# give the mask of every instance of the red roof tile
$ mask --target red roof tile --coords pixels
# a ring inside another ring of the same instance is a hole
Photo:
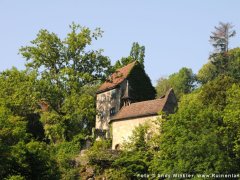
[[[152,100],[139,102],[137,103],[133,103],[128,106],[124,106],[111,120],[116,120],[130,118],[138,117],[142,116],[155,115],[160,111],[163,109],[164,103],[163,99],[155,99],[157,100]]]
[[[165,109],[167,110],[165,106],[167,106],[167,101],[169,100],[169,96],[171,96],[173,92],[173,90],[171,89],[166,93],[165,97],[158,99],[145,101],[133,103],[128,106],[126,106],[122,107],[118,113],[111,119],[111,121],[123,119],[133,118],[147,116],[156,115],[161,111],[165,111]],[[172,107],[170,108],[175,108],[173,107]]]
[[[109,79],[102,84],[98,90],[97,93],[103,92],[107,90],[111,89],[115,87],[121,83],[128,77],[129,73],[135,65],[136,63],[136,61],[133,62],[117,70],[111,75]]]

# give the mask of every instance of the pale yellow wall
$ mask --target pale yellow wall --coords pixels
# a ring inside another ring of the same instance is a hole
[[[157,118],[161,117],[156,115],[155,116],[141,117],[140,118],[128,119],[118,121],[114,121],[111,123],[112,127],[112,149],[115,149],[115,147],[118,143],[121,147],[121,145],[124,141],[128,141],[129,137],[131,136],[134,129],[141,124],[143,124],[147,122],[150,122],[154,127],[154,122]]]

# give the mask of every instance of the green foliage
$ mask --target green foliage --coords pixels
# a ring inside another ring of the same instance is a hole
[[[40,30],[35,40],[31,41],[32,46],[28,46],[20,48],[20,53],[25,57],[28,62],[26,66],[37,70],[44,79],[48,80],[50,84],[57,88],[61,88],[69,93],[70,93],[73,88],[76,92],[82,86],[97,80],[101,80],[105,77],[107,72],[110,65],[108,58],[101,55],[102,50],[95,51],[91,50],[87,52],[85,50],[92,42],[93,37],[96,39],[103,34],[101,32],[99,29],[91,33],[90,28],[82,27],[73,23],[70,27],[71,31],[64,40],[61,40],[56,34],[48,32],[47,30]]]
[[[104,170],[105,170],[111,167],[112,162],[115,160],[118,155],[118,152],[111,151],[111,141],[109,140],[98,139],[100,140],[96,140],[93,145],[87,152],[87,157],[90,165],[94,166],[95,171],[97,175],[103,174]]]
[[[160,78],[157,82],[156,89],[157,93],[157,97],[161,97],[161,96],[165,95],[166,92],[171,88],[173,87],[171,85],[168,78],[162,78],[164,77]]]
[[[155,88],[152,86],[151,81],[149,77],[139,63],[137,63],[134,67],[129,74],[128,79],[130,86],[130,94],[133,99],[137,101],[141,101],[153,99],[155,98],[156,94]],[[138,93],[135,93],[136,92]]]
[[[176,95],[179,100],[181,96],[188,93],[192,92],[195,86],[195,82],[196,78],[191,69],[185,68],[181,68],[178,73],[171,74],[168,78],[163,78],[159,79],[157,85],[156,84],[157,96],[159,97],[163,96],[170,87],[173,88]]]
[[[23,71],[19,71],[15,68],[10,69],[12,70],[7,70],[0,73],[0,103],[5,106],[9,108],[14,114],[21,116],[25,116],[26,114],[33,113],[37,105],[37,98],[38,94],[35,89],[35,86],[37,82],[36,77],[36,73],[32,71],[33,72],[31,72],[27,70]]]
[[[226,100],[226,92],[232,85],[235,82],[233,78],[226,76],[221,75],[212,81],[211,81],[204,85],[199,94],[202,103],[206,106],[212,106],[218,110],[221,111],[224,109],[227,103]]]
[[[148,171],[149,163],[151,160],[153,155],[152,154],[150,146],[150,142],[148,138],[150,128],[149,124],[142,124],[144,125],[139,125],[133,132],[133,133],[128,142],[127,142],[123,145],[124,149],[123,150],[120,154],[114,161],[112,165],[113,169],[109,169],[111,170],[107,171],[109,176],[111,174],[112,177],[118,177],[121,179],[132,179],[136,178],[140,174],[145,174],[149,173]]]
[[[55,33],[51,33],[46,30],[40,30],[36,38],[32,41],[30,46],[22,47],[19,51],[27,61],[25,71],[19,71],[15,68],[0,73],[0,170],[0,180],[5,178],[12,179],[72,179],[77,177],[79,169],[75,159],[86,141],[86,137],[91,133],[91,129],[94,125],[95,113],[95,94],[97,87],[101,81],[107,77],[111,69],[110,62],[108,58],[102,55],[102,50],[90,50],[90,46],[93,40],[101,37],[102,32],[99,28],[92,32],[88,28],[79,26],[73,23],[70,27],[71,31],[64,40],[60,39]]]
[[[207,62],[209,63],[203,65],[201,69],[199,71],[197,75],[197,79],[201,84],[205,84],[209,81],[213,80],[217,75],[216,68],[211,62]]]
[[[111,169],[106,169],[104,174],[108,180],[117,180],[115,179],[121,180],[125,180],[130,179],[126,176],[125,172],[125,169],[119,169],[117,170],[113,168],[109,168]]]
[[[225,152],[221,150],[221,140],[218,133],[218,119],[220,118],[220,114],[213,108],[207,107],[202,104],[197,93],[183,96],[177,113],[169,117],[169,120],[164,123],[162,129],[163,132],[160,137],[160,151],[156,153],[150,167],[151,171],[155,173],[168,173],[166,174],[183,173],[196,174],[200,173],[204,174],[215,173],[225,173],[230,172],[231,168]]]
[[[233,86],[232,87],[228,89],[226,96],[227,96],[227,104],[224,110],[223,119],[223,120],[225,127],[223,130],[225,138],[224,143],[228,148],[229,153],[232,159],[236,161],[237,162],[239,162],[240,154],[240,141],[239,143],[240,135],[240,115],[239,117],[240,111],[240,100],[239,102],[240,94],[240,85],[238,84],[233,84]],[[238,166],[240,165],[235,164]]]
[[[107,140],[99,139],[100,140],[96,140],[93,145],[88,151],[88,157],[90,164],[95,164],[100,163],[99,166],[101,163],[101,161],[111,161],[113,157],[112,156],[111,152],[109,152],[109,149],[111,149],[111,141]]]
[[[72,179],[77,177],[79,173],[79,168],[77,164],[75,159],[77,154],[81,153],[80,152],[80,150],[83,145],[85,140],[83,135],[79,134],[80,135],[75,136],[72,141],[68,142],[66,141],[56,144],[58,145],[52,146],[51,147],[52,155],[56,161],[58,165],[61,176],[61,179]]]
[[[4,179],[8,180],[27,180],[22,176],[18,175],[15,175],[11,176],[7,178]]]
[[[232,49],[227,52],[223,53],[217,53],[210,56],[209,62],[202,67],[199,71],[197,75],[197,79],[201,84],[205,84],[209,81],[211,81],[221,75],[232,77],[234,79],[238,81],[240,80],[240,75],[239,71],[240,67],[240,49],[238,48],[234,48],[236,49]]]
[[[240,48],[234,48],[236,49],[229,50],[227,54],[228,55],[228,59],[227,72],[226,74],[231,77],[238,81],[240,81],[240,70],[239,72],[240,66]]]
[[[37,111],[37,104],[36,100],[38,94],[35,90],[34,86],[37,82],[35,73],[27,71],[19,71],[15,68],[5,71],[0,74],[0,141],[1,147],[0,178],[2,179],[6,177],[13,179],[19,177],[31,179],[34,177],[38,179],[41,177],[51,178],[57,177],[57,170],[54,174],[50,171],[54,168],[53,160],[49,156],[49,151],[45,143],[41,143],[34,140],[33,138],[37,134],[30,132],[30,122],[32,122],[29,116]],[[38,122],[37,118],[34,122]]]
[[[76,158],[91,133],[96,113],[95,108],[95,93],[99,83],[108,76],[112,69],[109,59],[102,55],[102,50],[89,50],[93,40],[101,37],[102,32],[99,28],[93,32],[88,28],[77,25],[73,23],[70,27],[70,32],[64,40],[60,39],[57,35],[46,30],[40,30],[36,38],[32,41],[30,46],[22,47],[19,52],[27,59],[26,70],[22,71],[13,68],[0,73],[0,179],[78,179],[80,168]],[[195,89],[196,82],[195,77],[191,69],[183,68],[177,73],[172,74],[167,78],[160,79],[156,88],[159,96],[163,95],[171,86],[181,101],[177,113],[170,115],[164,115],[153,134],[149,125],[141,125],[134,131],[132,136],[120,151],[111,151],[111,141],[105,140],[96,141],[86,154],[90,164],[94,166],[96,174],[104,175],[108,179],[136,179],[139,174],[187,173],[194,174],[239,173],[240,147],[240,100],[240,49],[236,48],[228,51],[228,43],[227,39],[235,34],[229,31],[225,34],[224,39],[213,39],[222,52],[212,55],[209,62],[198,72],[197,79],[203,85]],[[156,92],[152,85],[150,80],[143,70],[144,65],[145,48],[134,42],[129,57],[119,60],[114,68],[121,67],[137,59],[137,65],[133,68],[128,77],[131,97],[138,101],[154,99]],[[214,35],[220,35],[217,30]],[[45,110],[42,103],[46,105]]]
[[[145,52],[145,48],[144,46],[140,46],[138,42],[134,42],[132,45],[131,52],[130,50],[130,55],[133,59],[138,60],[140,64],[144,67],[144,62]]]
[[[127,65],[128,64],[132,62],[137,61],[141,64],[142,68],[144,68],[145,49],[145,47],[144,46],[140,46],[138,42],[134,42],[132,45],[131,52],[130,50],[130,55],[128,57],[124,57],[119,60],[115,63],[114,68],[115,70]]]
[[[39,99],[44,100],[49,106],[48,111],[42,113],[41,118],[47,138],[54,143],[70,140],[76,135],[80,133],[90,134],[94,123],[95,113],[95,100],[91,89],[95,89],[99,82],[107,76],[111,68],[109,59],[101,54],[102,50],[87,50],[92,43],[93,39],[97,39],[102,36],[102,32],[99,28],[92,32],[90,29],[73,23],[70,27],[70,31],[65,39],[61,40],[55,33],[51,33],[46,30],[40,30],[35,40],[31,41],[31,46],[22,47],[19,52],[26,58],[27,62],[26,66],[38,73],[39,82],[36,87],[40,95]]]
[[[232,122],[239,122],[236,118],[238,111],[238,86],[232,86],[236,80],[227,76],[220,75],[213,80],[205,84],[196,91],[182,97],[179,106],[178,111],[174,114],[167,117],[167,121],[163,123],[161,135],[159,136],[160,141],[156,141],[160,150],[156,152],[150,166],[150,171],[154,173],[165,173],[169,174],[174,173],[204,174],[219,173],[238,173],[239,168],[237,154],[234,150],[234,142],[236,143],[238,138],[237,137],[238,125]],[[237,111],[234,116],[233,110]],[[234,110],[233,108],[232,104],[234,104]]]

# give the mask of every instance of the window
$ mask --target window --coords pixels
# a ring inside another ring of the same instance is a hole
[[[116,99],[116,89],[113,89],[111,92],[111,99]]]
[[[114,111],[116,111],[115,108],[116,107],[112,107],[110,110],[110,116],[116,115],[115,114],[116,112]]]

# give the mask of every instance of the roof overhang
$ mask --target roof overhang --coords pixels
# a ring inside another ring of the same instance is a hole
[[[146,117],[157,116],[161,116],[157,113],[150,113],[152,114],[148,114],[136,116],[132,116],[121,118],[114,119],[114,116],[112,120],[111,118],[109,123],[111,124],[113,122],[125,120],[135,119],[140,118]]]

